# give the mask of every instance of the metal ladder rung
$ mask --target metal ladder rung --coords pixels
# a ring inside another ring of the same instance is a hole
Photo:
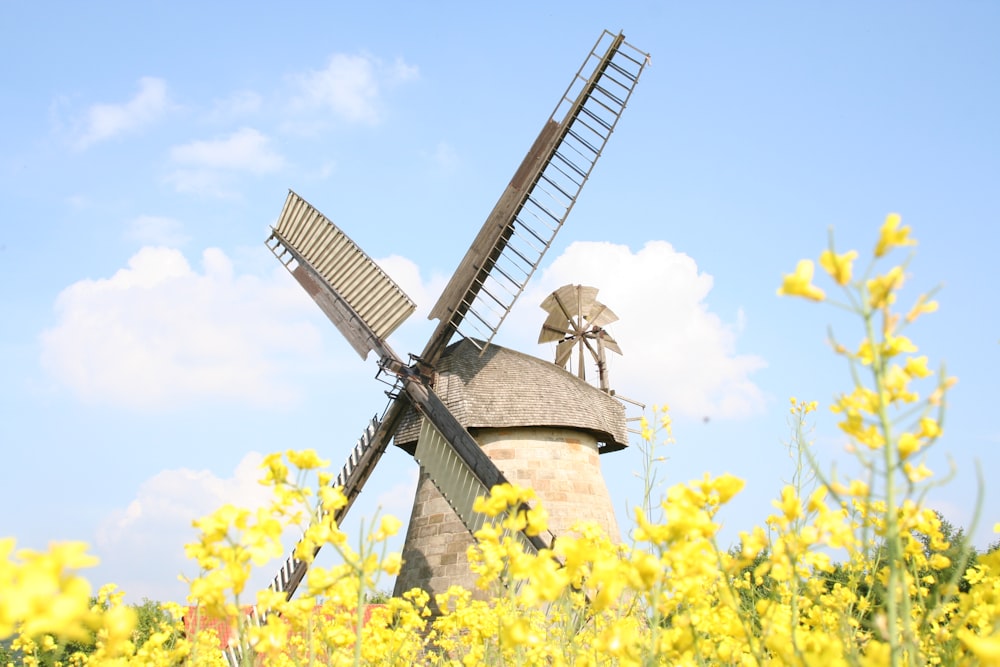
[[[543,180],[560,193],[565,198],[569,200],[573,200],[573,195],[565,191],[562,186],[546,175],[544,171],[540,175],[540,180]],[[542,189],[555,201],[556,199],[549,191]]]
[[[510,283],[515,284],[515,285],[520,283],[509,275],[507,273],[504,268],[499,265],[499,257],[498,260],[494,265],[494,269],[506,278]]]
[[[545,224],[545,220],[537,215],[533,207],[527,209],[523,208],[516,219],[526,226],[526,222],[524,218],[525,213],[530,214],[541,226],[551,230],[553,239],[558,230],[560,223],[559,221],[551,228]]]
[[[584,182],[588,176],[588,172],[581,169],[577,166],[575,162],[571,160],[559,151],[555,151],[553,155],[554,158],[558,158],[564,164],[579,175]]]
[[[487,289],[487,286],[480,281],[480,289],[484,292],[500,306],[503,308],[505,308],[509,306],[503,302]]]
[[[638,75],[633,73],[612,60],[608,62],[608,66],[616,70],[631,81],[634,85]],[[621,54],[627,58],[628,56],[624,54]],[[621,53],[620,51],[617,53]]]
[[[604,95],[612,100],[622,108],[624,109],[625,105],[625,101],[621,99],[611,92],[595,82],[594,89],[603,93]],[[625,88],[627,90],[631,89]]]
[[[540,249],[535,246],[528,237],[521,233],[517,229],[518,225],[514,225],[514,235],[523,242],[526,251],[530,250],[534,253],[540,256],[544,253],[544,249]]]
[[[526,200],[526,203],[530,202],[536,208],[547,214],[551,218],[558,223],[561,222],[561,218],[550,211],[533,197],[529,196]]]
[[[520,224],[519,226],[525,230],[536,240],[540,243],[547,249],[550,242],[541,236],[533,229],[523,221],[519,219]],[[525,243],[532,247],[532,249],[536,251],[541,255],[545,250],[540,250],[534,246],[530,239],[519,234],[515,231],[519,238],[524,239]]]
[[[474,305],[480,308],[484,311],[481,316],[477,311],[477,315],[486,325],[490,324],[485,318],[497,319],[501,316],[500,311],[495,310],[485,298],[475,303],[468,303],[468,309],[472,312]],[[490,293],[490,297],[503,309],[509,307]],[[485,286],[481,285],[481,289],[485,290]]]
[[[602,145],[606,142],[608,135],[587,123],[582,117],[578,116],[574,120],[574,127],[582,126],[591,132],[596,137],[599,139]]]
[[[643,57],[642,61],[636,59],[629,53],[620,49],[615,53],[630,61],[639,67],[639,72],[635,76],[636,80],[649,57],[646,53],[639,52]],[[632,47],[632,50],[639,51],[633,47]]]
[[[517,293],[518,283],[509,279],[502,279],[495,276],[491,273],[481,280],[477,279],[477,283],[484,286],[491,285],[495,285],[515,298]]]
[[[591,118],[596,122],[607,130],[609,135],[613,125],[609,123],[589,109],[585,106],[582,106],[580,110]],[[577,118],[579,119],[579,115]]]
[[[583,181],[577,182],[572,175],[557,164],[554,160],[550,160],[544,169],[547,170],[550,168],[555,170],[562,174],[566,179],[568,181],[574,184],[578,193],[582,189]],[[582,179],[586,179],[586,174],[579,172],[575,165],[569,164],[568,165],[577,176]],[[558,156],[563,164],[567,164],[562,156]]]
[[[600,98],[592,95],[588,95],[587,102],[591,102],[604,108],[610,114],[614,117],[615,121],[612,125],[612,129],[620,117],[624,107],[620,107],[617,109],[613,108],[607,104]],[[580,108],[586,108],[585,106]]]
[[[549,238],[548,244],[558,231],[560,227],[560,221],[551,219],[547,214],[545,218],[540,217],[535,211],[533,207],[523,207],[517,216],[516,221],[525,226],[530,228],[524,214],[530,214],[531,218],[536,222],[539,227],[549,232]],[[565,211],[568,210],[568,205],[563,207]]]
[[[592,153],[588,150],[585,154],[577,144],[576,137],[570,137],[570,140],[563,142],[562,148],[570,150],[579,158],[578,162],[582,165],[586,166],[586,171],[582,171],[582,166],[578,166],[586,179],[589,175],[600,153]],[[562,156],[566,160],[570,160],[570,157]]]
[[[601,83],[604,83],[605,81],[609,81],[626,91],[631,91],[632,86],[622,82],[611,73],[606,70],[600,78]],[[624,100],[621,105],[624,106]]]
[[[566,133],[574,138],[592,152],[596,156],[600,154],[600,149],[593,146],[586,140],[575,131],[574,129],[570,128]]]

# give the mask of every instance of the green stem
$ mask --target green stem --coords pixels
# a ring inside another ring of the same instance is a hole
[[[885,504],[886,546],[889,572],[886,602],[886,636],[890,649],[890,666],[899,667],[902,659],[902,640],[896,629],[900,616],[900,596],[904,594],[903,558],[897,506],[897,491],[895,487],[895,470],[898,464],[892,431],[892,421],[889,414],[884,392],[886,361],[875,336],[872,310],[865,308],[864,319],[867,336],[873,350],[872,369],[878,399],[877,417],[883,438],[883,461],[885,480]]]

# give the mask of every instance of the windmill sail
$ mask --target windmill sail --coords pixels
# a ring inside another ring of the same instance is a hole
[[[488,495],[492,487],[509,481],[433,392],[421,385],[408,385],[407,390],[415,404],[424,416],[415,454],[416,459],[469,531],[473,534],[491,519],[472,510],[476,497]],[[522,544],[536,551],[552,547],[555,537],[548,531],[530,537],[524,530],[517,534]]]
[[[295,193],[290,191],[281,214],[266,244],[311,296],[363,359],[397,328],[415,310],[415,305],[396,283],[348,237],[329,220]]]
[[[428,318],[441,320],[421,357],[433,363],[456,332],[469,340],[490,342],[539,264],[568,215],[627,104],[649,57],[624,41],[624,35],[604,32],[589,54],[505,190]]]
[[[346,462],[332,485],[340,488],[347,501],[345,505],[334,512],[334,520],[338,525],[354,502],[375,466],[385,451],[404,407],[400,401],[394,401],[381,420],[373,418],[353,448]],[[296,551],[294,547],[268,587],[273,591],[284,593],[290,600],[307,572],[308,564],[295,556]]]

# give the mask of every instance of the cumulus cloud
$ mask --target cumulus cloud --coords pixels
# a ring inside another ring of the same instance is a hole
[[[242,172],[261,174],[278,171],[285,166],[285,158],[270,147],[270,138],[253,128],[242,128],[225,137],[208,140],[200,140],[173,147],[170,152],[171,161],[182,166],[167,177],[179,192],[185,192],[218,196],[233,196],[233,175]]]
[[[763,407],[763,393],[751,378],[753,372],[767,365],[759,356],[736,353],[737,334],[745,316],[738,314],[736,325],[730,324],[711,311],[706,301],[714,282],[711,276],[699,271],[695,261],[663,241],[651,241],[634,253],[628,247],[604,242],[574,242],[526,291],[505,324],[501,344],[509,344],[544,358],[554,358],[554,351],[535,343],[545,314],[538,306],[550,292],[565,284],[584,284],[599,288],[598,300],[613,310],[621,319],[607,328],[623,349],[623,356],[608,354],[611,386],[623,395],[648,404],[668,403],[675,412],[692,417],[732,418],[750,415]],[[593,365],[588,370],[588,379],[597,376]]]
[[[82,122],[83,128],[76,142],[77,148],[83,149],[100,142],[136,130],[153,122],[162,115],[169,105],[165,80],[153,77],[144,77],[139,80],[139,92],[130,100],[122,104],[95,104],[89,108]]]
[[[324,69],[309,71],[292,77],[298,92],[293,101],[293,107],[306,110],[323,109],[331,111],[344,120],[352,123],[375,124],[380,120],[379,98],[383,87],[419,77],[418,69],[399,60],[389,65],[367,55],[333,54]]]
[[[57,324],[41,334],[41,362],[50,375],[86,402],[157,410],[208,400],[224,400],[259,405],[283,405],[296,400],[297,392],[284,378],[292,370],[310,367],[320,344],[320,333],[304,314],[312,312],[311,303],[299,286],[276,272],[267,278],[236,274],[228,257],[219,249],[204,250],[201,271],[194,269],[179,250],[163,247],[144,247],[110,278],[81,280],[65,289],[56,300]]]
[[[254,128],[241,128],[227,137],[220,139],[195,141],[182,145],[173,147],[170,152],[171,159],[178,163],[217,169],[240,170],[261,173],[274,172],[284,165],[284,158],[270,149],[269,138]]]
[[[116,583],[134,599],[149,599],[183,601],[187,587],[177,580],[178,575],[196,576],[197,572],[191,571],[192,563],[184,557],[184,544],[193,541],[196,534],[191,521],[208,514],[227,503],[251,509],[263,506],[269,499],[269,490],[257,482],[261,475],[260,466],[263,456],[251,451],[237,465],[231,477],[221,477],[208,470],[175,469],[161,471],[141,484],[134,499],[125,507],[115,510],[103,520],[94,541],[102,562],[98,575]]]

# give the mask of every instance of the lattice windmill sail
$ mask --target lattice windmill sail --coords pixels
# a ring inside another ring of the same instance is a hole
[[[387,345],[386,338],[415,309],[411,300],[344,232],[292,191],[266,243],[363,358],[375,351],[380,372],[395,378],[389,406],[367,426],[335,483],[342,487],[349,503],[334,516],[338,524],[355,500],[411,405],[424,419],[413,455],[471,532],[485,519],[472,512],[472,501],[506,478],[431,388],[428,376],[450,342],[458,335],[485,351],[568,215],[618,121],[648,60],[648,55],[625,42],[624,35],[605,31],[591,50],[483,226],[429,316],[440,321],[421,354],[405,362]],[[306,564],[290,555],[270,587],[291,597],[306,572]],[[534,549],[551,547],[553,536],[549,534],[519,536]]]
[[[598,368],[600,389],[606,392],[610,391],[608,379],[605,351],[610,350],[620,355],[622,352],[618,344],[604,328],[619,319],[607,306],[597,301],[597,288],[578,285],[566,285],[553,292],[541,303],[541,308],[549,313],[543,325],[538,339],[538,343],[557,342],[554,364],[565,368],[570,362],[574,348],[578,353],[578,378],[586,380],[585,350],[590,354]]]

